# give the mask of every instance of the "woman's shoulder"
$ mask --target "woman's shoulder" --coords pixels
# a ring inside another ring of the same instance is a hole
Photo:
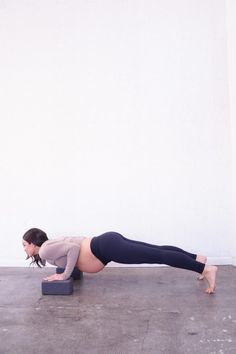
[[[44,242],[40,248],[39,253],[40,258],[43,258],[41,259],[48,257],[48,253],[51,253],[52,249],[55,250],[55,248],[60,247],[63,242],[66,242],[62,239],[64,238],[58,238],[56,239],[51,239]]]
[[[51,241],[52,240],[48,240],[44,242],[41,246],[39,250],[39,255],[41,259],[45,259],[45,254],[48,247],[46,246],[50,245]]]

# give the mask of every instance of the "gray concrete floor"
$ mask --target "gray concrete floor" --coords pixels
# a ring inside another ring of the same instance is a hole
[[[236,353],[236,284],[235,280],[236,268],[232,266],[221,266],[218,273],[217,290],[214,295],[204,294],[205,282],[196,280],[196,274],[188,271],[165,267],[153,268],[108,268],[97,274],[84,274],[83,280],[75,282],[73,295],[67,296],[41,296],[41,281],[44,276],[54,272],[54,268],[45,268],[41,270],[36,268],[0,268],[0,354],[55,354],[116,354],[163,353],[170,354],[201,353]]]

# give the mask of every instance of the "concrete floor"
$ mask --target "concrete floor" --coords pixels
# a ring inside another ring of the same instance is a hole
[[[218,273],[217,290],[214,295],[204,294],[205,282],[196,280],[196,274],[187,271],[165,267],[153,268],[108,268],[97,274],[84,274],[83,280],[75,282],[73,295],[67,296],[41,296],[41,280],[45,275],[54,273],[54,268],[46,268],[42,270],[35,268],[0,268],[0,354],[103,354],[120,354],[159,353],[172,354],[199,353],[203,354],[224,353],[236,353],[236,268],[232,266],[221,266]]]

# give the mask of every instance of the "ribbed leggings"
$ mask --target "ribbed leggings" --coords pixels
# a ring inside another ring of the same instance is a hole
[[[93,237],[91,241],[91,252],[105,265],[112,261],[125,264],[165,264],[174,267],[195,271],[201,274],[204,270],[205,264],[197,261],[196,260],[197,255],[185,251],[177,247],[171,246],[159,246],[128,239],[116,232],[107,232],[99,236]]]

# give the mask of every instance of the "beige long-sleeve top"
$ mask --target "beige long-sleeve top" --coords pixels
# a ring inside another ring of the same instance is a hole
[[[63,273],[61,274],[64,280],[69,278],[77,262],[79,256],[80,248],[81,243],[84,237],[64,237],[61,238],[45,241],[40,248],[39,253],[40,258],[45,261],[51,264],[65,269]]]

